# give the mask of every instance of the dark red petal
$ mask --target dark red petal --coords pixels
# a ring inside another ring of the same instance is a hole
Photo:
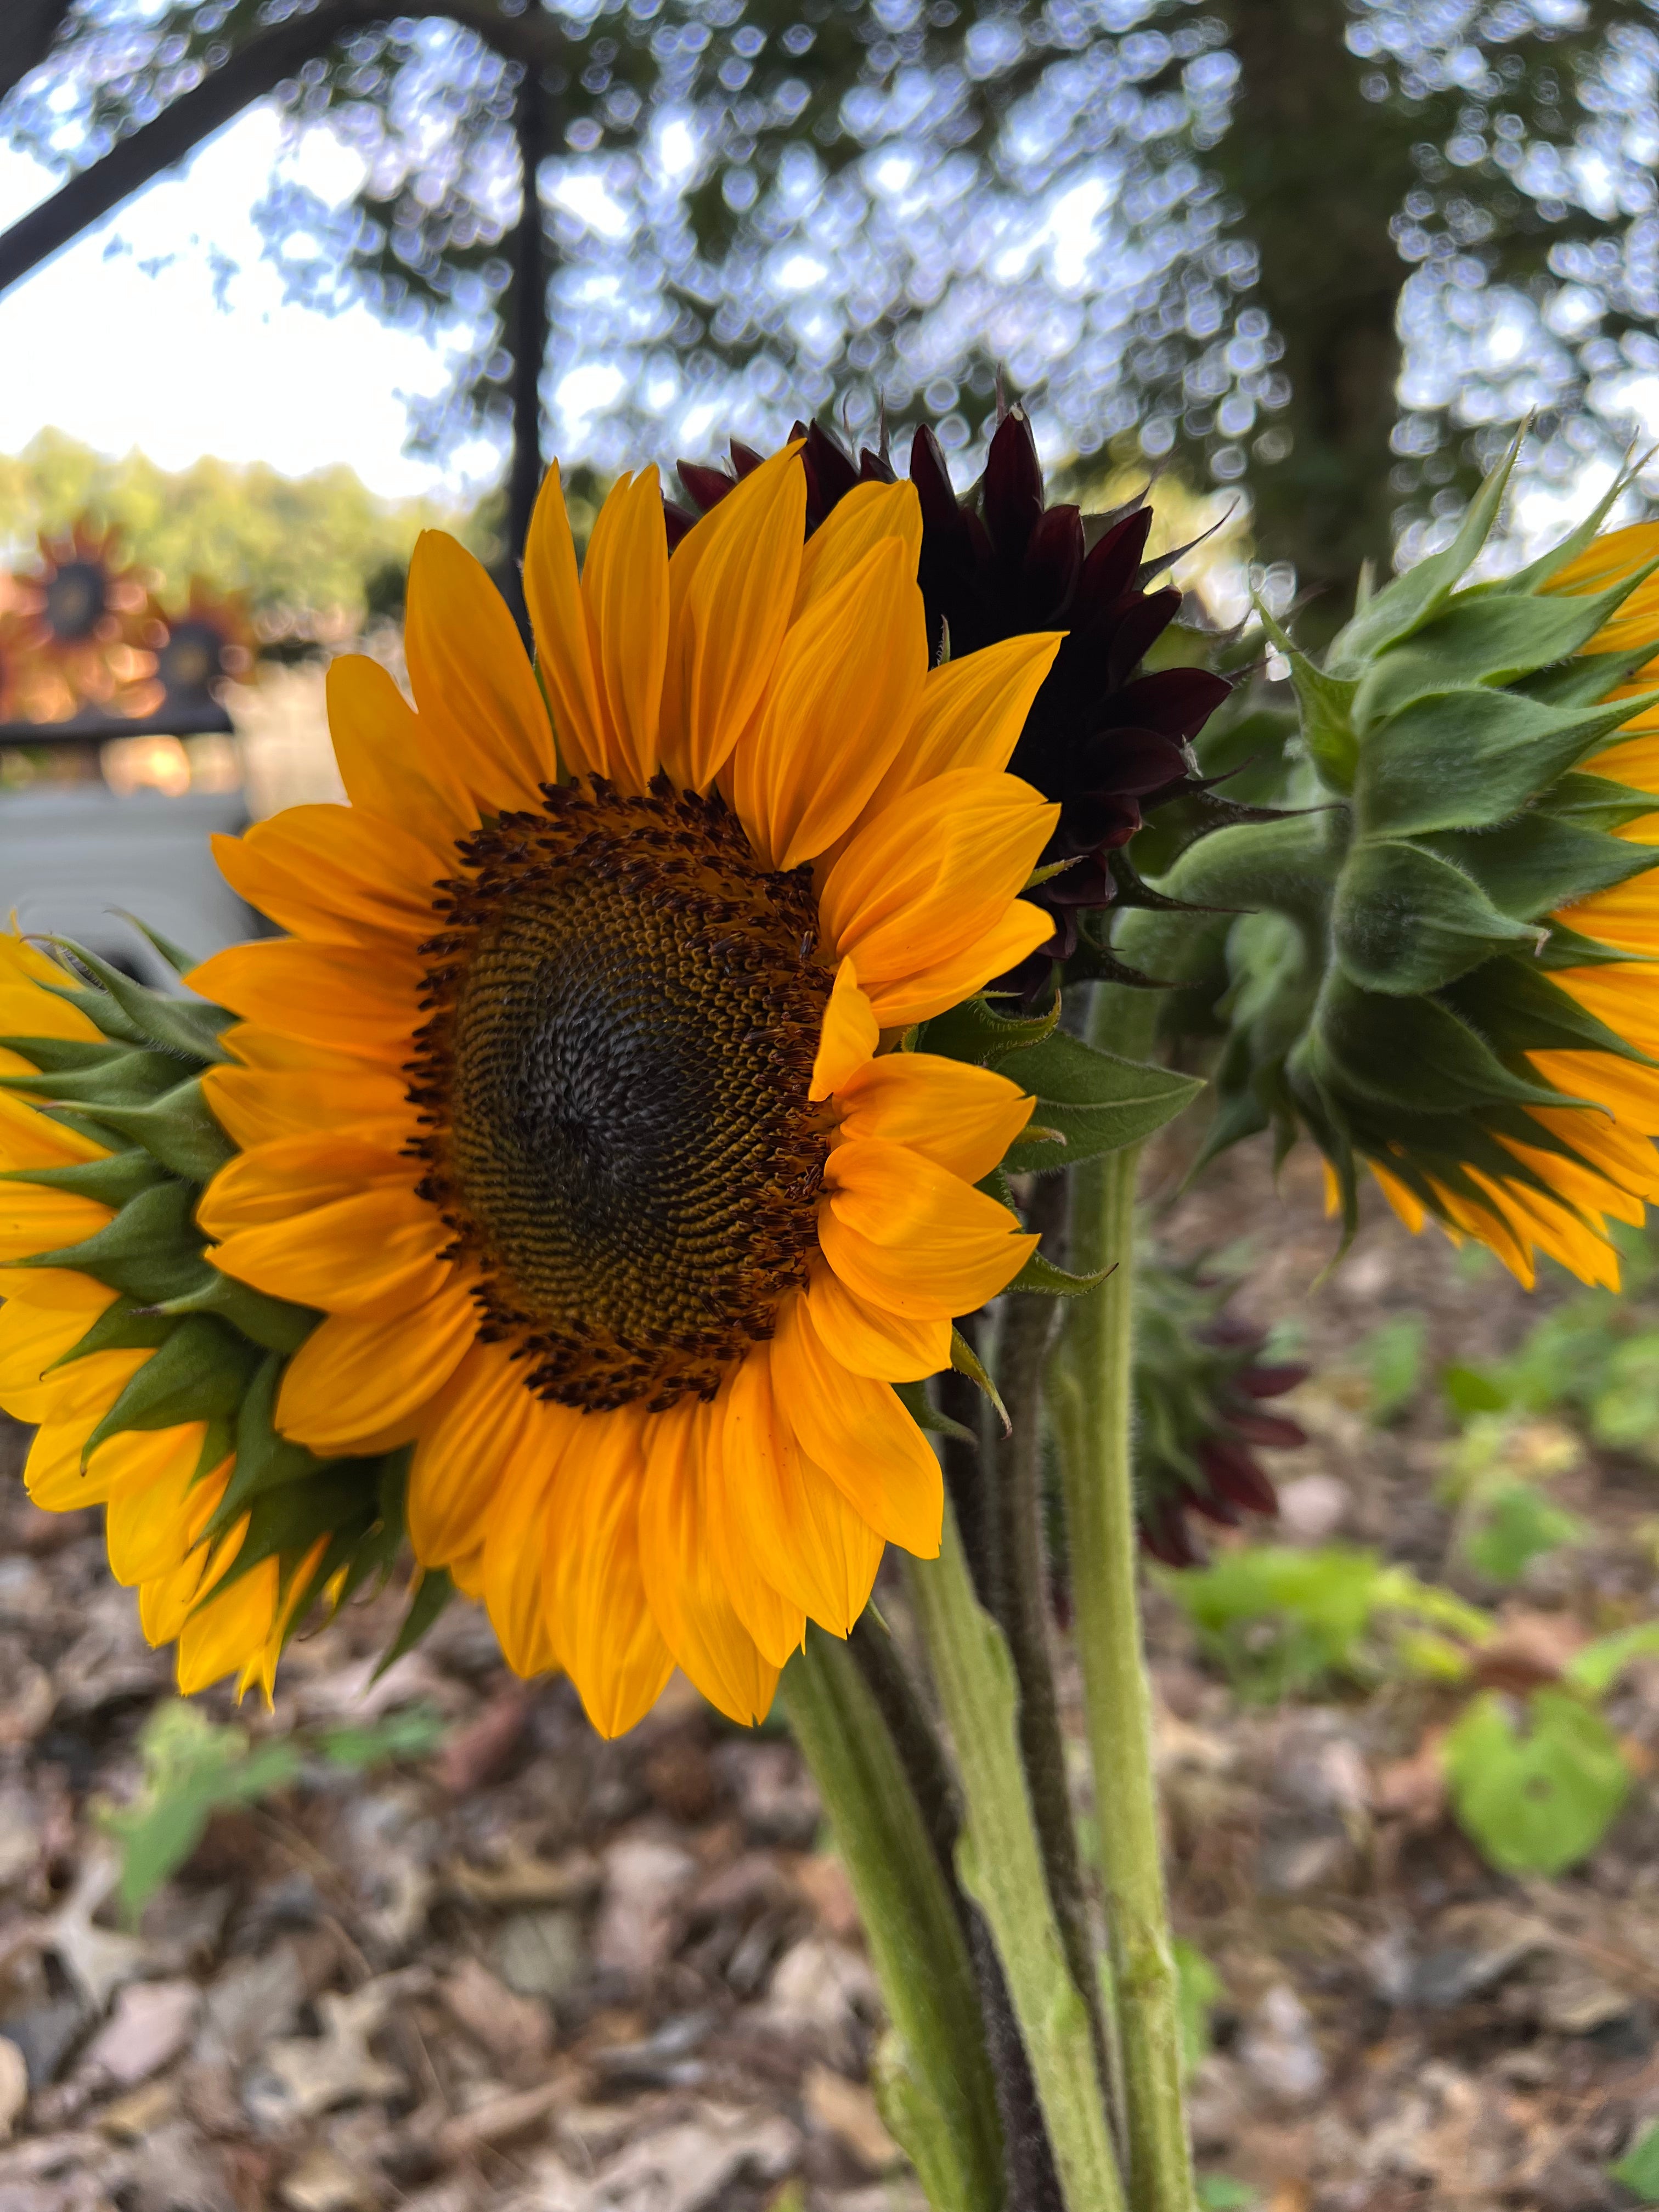
[[[816,520],[822,520],[860,481],[854,465],[835,436],[815,423],[805,434],[804,461],[809,489],[809,511]]]
[[[1144,1548],[1156,1559],[1173,1568],[1187,1568],[1199,1564],[1201,1556],[1194,1543],[1180,1509],[1168,1501],[1160,1501],[1147,1510],[1139,1521],[1139,1539]]]
[[[1061,505],[1043,511],[1031,533],[1025,553],[1024,575],[1029,606],[1041,611],[1041,620],[1058,623],[1070,609],[1083,566],[1085,548],[1079,510],[1074,506]]]
[[[1079,602],[1103,611],[1121,598],[1130,588],[1138,572],[1152,520],[1152,510],[1145,507],[1126,517],[1099,538],[1087,555],[1079,591]]]
[[[945,458],[931,428],[924,423],[917,429],[913,441],[910,459],[910,479],[916,489],[921,509],[924,532],[953,536],[960,532],[963,519],[952,488]]]
[[[1280,1364],[1255,1365],[1240,1370],[1231,1378],[1233,1387],[1253,1399],[1270,1398],[1297,1388],[1305,1380],[1311,1370],[1307,1364],[1285,1363]]]
[[[1135,724],[1157,730],[1167,736],[1189,740],[1197,735],[1208,718],[1230,694],[1231,687],[1225,680],[1198,667],[1184,667],[1161,671],[1128,683],[1110,702],[1109,721]]]
[[[730,442],[731,462],[739,481],[762,465],[763,456],[750,447],[733,438]]]
[[[1298,1424],[1285,1415],[1250,1411],[1229,1411],[1229,1427],[1247,1443],[1268,1449],[1296,1449],[1307,1443],[1307,1434]]]
[[[695,526],[699,518],[675,503],[665,499],[663,502],[665,522],[669,550],[671,554]]]
[[[1171,589],[1125,603],[1112,640],[1109,660],[1109,678],[1115,684],[1123,683],[1178,611],[1182,596],[1178,590]]]
[[[1110,793],[1138,797],[1185,776],[1188,765],[1178,747],[1169,739],[1147,730],[1119,730],[1108,732],[1090,741],[1083,779],[1091,792]]]
[[[1278,1497],[1270,1480],[1245,1448],[1224,1438],[1212,1437],[1200,1442],[1196,1453],[1213,1492],[1250,1510],[1270,1515],[1278,1513]]]
[[[1018,566],[1023,562],[1030,538],[1044,509],[1044,485],[1034,435],[1024,408],[1015,408],[1003,419],[991,441],[983,482],[981,511],[998,553],[1004,562]]]
[[[736,479],[720,469],[681,459],[676,465],[683,485],[696,507],[702,513],[708,512],[734,489]]]
[[[890,483],[897,481],[896,473],[885,453],[876,453],[866,447],[861,450],[860,459],[860,481]]]
[[[1242,1524],[1242,1514],[1238,1507],[1218,1494],[1201,1494],[1194,1492],[1185,1500],[1189,1510],[1194,1510],[1218,1525],[1236,1528]]]

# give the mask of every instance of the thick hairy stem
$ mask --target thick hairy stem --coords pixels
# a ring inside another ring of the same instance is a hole
[[[908,1776],[964,1932],[977,1985],[1002,2128],[1006,2212],[1065,2212],[1059,2181],[1034,2082],[1004,1973],[983,1915],[964,1895],[956,1878],[955,1853],[961,1830],[960,1803],[946,1757],[904,1660],[884,1626],[867,1610],[848,1638],[848,1647],[885,1722]]]
[[[962,1886],[984,1912],[1005,1972],[1047,2125],[1066,2212],[1122,2212],[1124,2196],[1107,2121],[1104,2088],[1096,2063],[1086,2005],[1072,1976],[1049,1897],[1019,1750],[1015,1674],[1002,1632],[976,1600],[954,1518],[947,1503],[940,1556],[933,1562],[908,1562],[909,1588],[955,1753],[965,1820],[956,1862]]]
[[[991,1561],[992,1609],[1006,1638],[1019,1687],[1018,1738],[1045,1873],[1069,1967],[1087,2008],[1097,2065],[1104,2081],[1112,2079],[1054,1672],[1042,1497],[1042,1401],[1044,1370],[1058,1316],[1054,1298],[1017,1292],[1006,1301],[998,1338],[995,1374],[1012,1428],[994,1446],[992,1516],[996,1539]],[[1042,1235],[1050,1257],[1066,1226],[1066,1180],[1057,1175],[1040,1180],[1026,1212],[1027,1225]]]
[[[884,2118],[915,2166],[933,2212],[1004,2212],[1002,2158],[993,2075],[983,2038],[967,1942],[916,1800],[877,1704],[846,1647],[813,1627],[785,1674],[784,1688],[793,1729],[823,1798],[857,1901],[894,2033],[878,2057],[878,2087]]]
[[[1133,1212],[1138,1147],[1083,1164],[1074,1174],[1071,1265],[1080,1272],[1114,1268],[1100,1288],[1072,1302],[1052,1376],[1051,1404],[1064,1474],[1077,1646],[1084,1675],[1127,2103],[1131,2200],[1137,2212],[1194,2212],[1195,2200],[1182,2075],[1177,1975],[1168,1917],[1156,1793],[1150,1693],[1139,1612],[1139,1549],[1132,1475]],[[1138,1056],[1147,1048],[1157,1010],[1150,994],[1103,986],[1098,994],[1093,1031],[1115,1050]]]

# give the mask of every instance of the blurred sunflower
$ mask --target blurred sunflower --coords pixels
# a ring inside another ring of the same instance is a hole
[[[22,711],[28,719],[46,723],[65,720],[88,706],[133,718],[154,712],[164,696],[146,639],[150,596],[144,575],[124,558],[118,530],[100,530],[83,515],[64,533],[40,535],[38,562],[33,573],[15,579],[15,599],[26,625]]]
[[[730,1716],[761,1716],[808,1615],[844,1635],[864,1607],[884,1541],[933,1554],[943,1504],[936,1457],[892,1387],[946,1365],[952,1324],[1012,1279],[1034,1245],[1008,1210],[975,1189],[1028,1118],[1031,1101],[987,1069],[884,1047],[1025,957],[1052,924],[1019,896],[1055,811],[1004,768],[1058,641],[1026,636],[930,672],[917,571],[921,514],[910,486],[866,485],[805,543],[805,477],[794,447],[761,465],[669,554],[655,471],[622,480],[600,512],[580,577],[556,470],[540,499],[525,559],[536,671],[484,570],[449,537],[424,535],[410,567],[406,643],[415,708],[374,662],[347,657],[331,669],[330,720],[350,808],[296,808],[218,848],[229,881],[295,939],[233,948],[191,979],[246,1019],[226,1041],[240,1062],[204,1079],[215,1112],[244,1150],[210,1185],[200,1212],[229,1276],[326,1313],[286,1370],[278,1425],[319,1453],[413,1442],[407,1516],[416,1557],[483,1598],[515,1668],[563,1665],[605,1733],[626,1729],[652,1705],[676,1662]]]
[[[219,594],[198,578],[191,578],[185,606],[173,613],[154,603],[143,638],[155,656],[155,675],[168,709],[198,710],[216,701],[225,680],[245,680],[253,665],[254,634],[245,593]]]
[[[55,1086],[40,1066],[94,1055],[106,1043],[93,1020],[61,994],[71,980],[59,966],[15,936],[0,934],[0,1073],[29,1085],[0,1093],[0,1408],[38,1429],[25,1464],[25,1483],[33,1502],[52,1512],[104,1504],[111,1568],[120,1583],[138,1587],[142,1626],[152,1644],[176,1642],[179,1686],[185,1693],[234,1674],[240,1692],[257,1683],[269,1694],[285,1630],[309,1578],[305,1571],[288,1579],[285,1603],[277,1558],[265,1558],[213,1595],[232,1569],[248,1526],[244,1517],[215,1542],[207,1529],[224,1495],[234,1465],[224,1427],[199,1419],[126,1427],[122,1403],[174,1325],[135,1322],[135,1300],[73,1265],[57,1265],[115,1221],[134,1170],[76,1125],[82,1117],[40,1110]]]

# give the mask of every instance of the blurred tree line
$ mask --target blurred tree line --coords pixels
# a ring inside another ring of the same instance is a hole
[[[207,458],[179,472],[164,471],[138,452],[112,460],[58,431],[47,430],[15,457],[0,456],[0,566],[26,566],[38,534],[61,532],[83,514],[119,529],[128,556],[161,573],[159,596],[167,605],[182,600],[191,575],[210,579],[216,590],[246,593],[250,610],[267,635],[308,631],[339,615],[353,620],[400,610],[402,576],[418,531],[434,525],[455,531],[483,551],[490,544],[490,514],[456,514],[427,500],[386,501],[374,496],[349,466],[331,467],[296,481],[261,465],[239,466]]]
[[[459,342],[453,386],[414,427],[435,448],[483,434],[514,442],[506,533],[520,529],[547,440],[610,468],[631,452],[709,453],[729,431],[765,442],[799,413],[834,414],[860,433],[927,416],[971,464],[1004,365],[1052,453],[1175,454],[1194,478],[1248,489],[1261,547],[1338,607],[1362,560],[1413,555],[1446,526],[1495,441],[1530,414],[1532,479],[1564,484],[1659,413],[1659,0],[422,0],[388,15],[381,0],[10,0],[0,12],[0,130],[65,175],[62,191],[0,240],[0,286],[259,94],[278,100],[296,138],[325,130],[358,156],[360,184],[339,201],[319,194],[298,158],[273,179],[262,220],[291,289],[323,307],[353,299]]]

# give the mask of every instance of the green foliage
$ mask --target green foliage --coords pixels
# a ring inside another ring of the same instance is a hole
[[[1450,1453],[1440,1491],[1459,1508],[1455,1548],[1471,1568],[1489,1581],[1504,1585],[1518,1580],[1532,1560],[1563,1546],[1582,1543],[1589,1533],[1583,1522],[1547,1497],[1544,1486],[1577,1464],[1582,1454],[1574,1435],[1554,1420],[1481,1410],[1470,1413],[1467,1427]],[[1477,1390],[1482,1378],[1476,1374],[1465,1391]]]
[[[1494,1583],[1510,1583],[1518,1580],[1533,1560],[1562,1547],[1583,1542],[1588,1533],[1583,1522],[1556,1505],[1532,1485],[1516,1481],[1505,1486],[1491,1498],[1479,1523],[1464,1534],[1462,1554],[1480,1575]]]
[[[1197,1946],[1183,1937],[1175,1937],[1173,1945],[1178,1982],[1179,2024],[1182,2041],[1183,2072],[1189,2076],[1212,2050],[1211,2017],[1214,2008],[1224,1993],[1224,1986],[1215,1967]]]
[[[1426,1319],[1419,1313],[1394,1316],[1371,1330],[1358,1348],[1358,1357],[1369,1378],[1369,1412],[1372,1422],[1383,1426],[1407,1410],[1415,1398],[1420,1386],[1427,1331]]]
[[[161,573],[163,603],[180,599],[191,575],[199,575],[219,592],[246,592],[256,613],[293,620],[339,610],[358,617],[367,610],[367,584],[374,579],[378,604],[389,604],[390,579],[402,574],[421,528],[443,526],[471,538],[468,520],[428,501],[384,501],[374,496],[349,467],[336,466],[294,480],[260,463],[238,466],[206,457],[183,471],[166,472],[137,452],[113,461],[60,432],[48,428],[16,457],[0,457],[0,539],[10,561],[27,560],[37,532],[63,531],[84,512],[120,528],[132,559]]]
[[[1644,2204],[1659,2204],[1659,2123],[1653,2123],[1637,2138],[1622,2159],[1608,2168],[1609,2177],[1626,2188]]]
[[[138,1797],[131,1806],[103,1810],[100,1820],[121,1847],[118,1893],[125,1911],[135,1920],[150,1897],[192,1855],[215,1812],[268,1798],[293,1782],[308,1758],[364,1774],[391,1761],[423,1757],[434,1751],[444,1734],[441,1721],[430,1708],[415,1706],[369,1726],[341,1729],[311,1736],[300,1732],[254,1745],[240,1727],[216,1725],[199,1707],[179,1700],[159,1705],[146,1724],[139,1743],[144,1779]]]
[[[1198,2176],[1196,2182],[1197,2200],[1203,2212],[1247,2212],[1259,2203],[1259,2193],[1253,2188],[1224,2173]]]
[[[1425,1672],[1461,1672],[1468,1646],[1485,1640],[1492,1626],[1484,1613],[1365,1549],[1336,1545],[1306,1551],[1269,1546],[1243,1547],[1224,1554],[1206,1569],[1164,1577],[1164,1586],[1191,1618],[1206,1655],[1224,1668],[1241,1695],[1267,1703],[1313,1690],[1334,1680],[1374,1680],[1392,1664]]]
[[[1443,1741],[1442,1754],[1455,1815],[1488,1861],[1503,1873],[1559,1875],[1593,1851],[1625,1801],[1632,1779],[1615,1735],[1600,1714],[1566,1690],[1544,1687],[1532,1693],[1522,1724],[1504,1697],[1488,1691],[1473,1701]]]

